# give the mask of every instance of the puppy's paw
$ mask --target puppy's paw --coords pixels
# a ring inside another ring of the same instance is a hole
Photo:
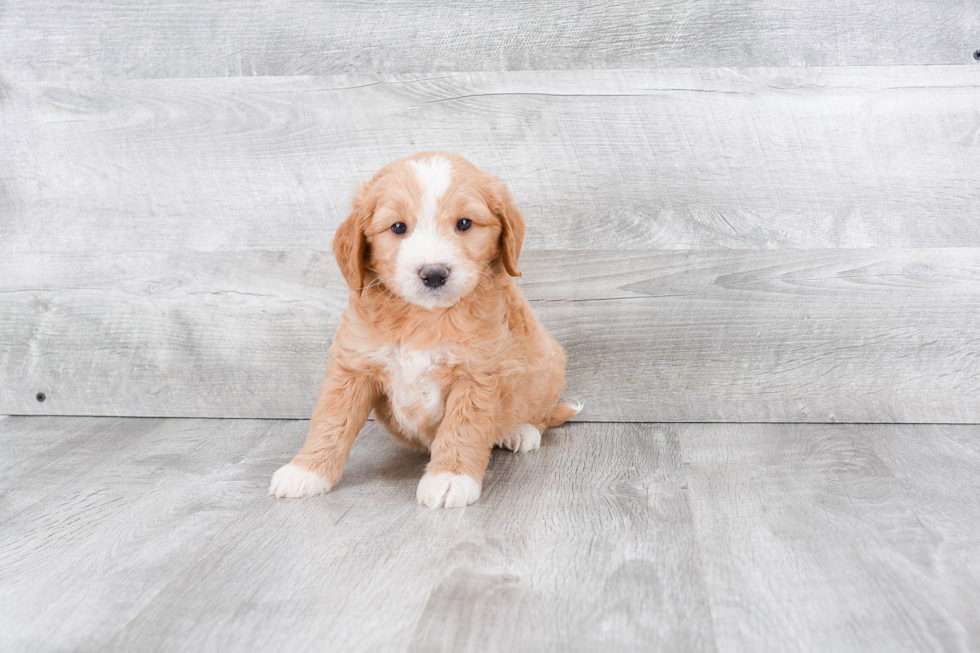
[[[418,503],[434,509],[442,507],[449,508],[463,507],[474,502],[479,498],[481,490],[480,484],[474,479],[467,475],[459,475],[448,472],[435,474],[426,473],[419,482],[417,493],[417,499]]]
[[[274,473],[269,490],[269,494],[278,498],[299,498],[319,495],[330,491],[334,485],[318,474],[291,463],[285,465]]]
[[[541,432],[536,428],[530,424],[523,424],[513,433],[496,443],[497,445],[508,449],[515,452],[528,452],[539,448],[541,443]]]

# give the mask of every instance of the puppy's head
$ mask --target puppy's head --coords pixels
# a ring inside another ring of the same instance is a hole
[[[459,156],[442,152],[426,152],[395,161],[381,169],[371,181],[361,187],[354,198],[353,211],[337,231],[333,245],[339,265],[351,289],[359,293],[367,286],[382,285],[410,303],[429,309],[450,306],[474,290],[481,278],[496,274],[520,275],[517,266],[524,234],[524,222],[503,184]]]

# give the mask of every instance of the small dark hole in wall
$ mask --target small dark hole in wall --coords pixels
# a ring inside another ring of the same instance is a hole
[[[973,52],[973,58],[978,61],[980,61],[980,49],[979,49]]]
[[[39,402],[44,402],[46,398],[46,394],[42,392],[38,392],[36,395],[36,400]]]

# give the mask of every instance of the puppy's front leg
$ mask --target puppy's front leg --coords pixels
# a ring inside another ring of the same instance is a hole
[[[432,508],[451,508],[465,506],[474,502],[479,498],[483,478],[497,433],[496,423],[499,412],[499,403],[491,391],[470,381],[456,381],[447,398],[445,414],[431,447],[431,459],[417,488],[417,502]]]
[[[279,469],[273,476],[269,491],[270,496],[294,498],[312,496],[328,492],[340,479],[354,439],[368,418],[379,392],[375,381],[368,375],[347,369],[331,358],[321,387],[304,445],[290,463]]]

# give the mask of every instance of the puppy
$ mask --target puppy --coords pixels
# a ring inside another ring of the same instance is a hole
[[[479,499],[482,481],[494,444],[522,453],[539,448],[544,429],[561,424],[581,410],[581,405],[558,401],[565,384],[563,348],[543,329],[512,277],[520,276],[517,265],[526,226],[503,184],[459,156],[443,152],[423,152],[388,164],[355,194],[352,211],[336,232],[332,248],[351,295],[329,353],[329,361],[305,443],[296,456],[273,475],[269,493],[277,497],[307,497],[330,491],[340,479],[353,442],[372,410],[394,439],[432,454],[417,490],[417,502],[431,508],[466,506]]]

